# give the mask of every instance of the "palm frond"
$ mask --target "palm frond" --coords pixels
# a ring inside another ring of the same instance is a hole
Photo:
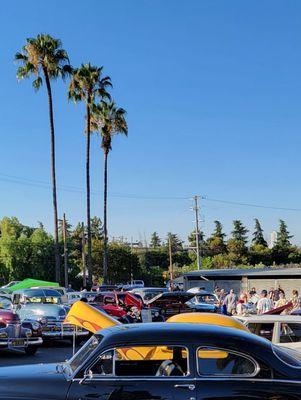
[[[41,77],[39,75],[39,77],[35,79],[32,83],[33,87],[34,87],[35,91],[39,90],[43,83],[43,81]]]

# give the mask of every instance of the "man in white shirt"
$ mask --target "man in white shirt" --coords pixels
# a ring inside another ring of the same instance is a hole
[[[273,300],[267,297],[267,292],[266,290],[262,290],[261,294],[261,298],[259,300],[257,304],[257,314],[263,314],[273,309],[274,307],[274,305]]]

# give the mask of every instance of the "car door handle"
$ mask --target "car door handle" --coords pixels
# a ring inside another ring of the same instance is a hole
[[[186,389],[193,391],[195,389],[195,385],[193,384],[175,384],[174,386],[175,388]]]

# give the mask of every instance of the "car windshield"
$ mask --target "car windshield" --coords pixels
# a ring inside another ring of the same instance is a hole
[[[102,335],[94,335],[88,340],[84,346],[80,348],[78,352],[69,360],[68,364],[72,371],[73,374],[80,366],[84,364],[87,359],[91,356],[96,349],[100,343],[102,339]]]
[[[149,290],[151,291],[146,291],[141,293],[142,296],[145,301],[153,299],[154,297],[162,293],[162,290]]]
[[[0,295],[0,309],[10,309],[12,308],[12,304],[11,300],[5,297],[1,297]]]
[[[36,303],[53,304],[61,304],[61,298],[58,296],[47,296],[43,297],[43,296],[41,297],[26,297],[26,302],[29,303]]]

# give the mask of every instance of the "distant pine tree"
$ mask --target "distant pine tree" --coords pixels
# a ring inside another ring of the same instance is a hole
[[[280,249],[288,249],[291,245],[291,244],[290,240],[293,236],[289,234],[286,223],[282,220],[280,220],[279,230],[277,233],[277,237],[276,246]]]
[[[244,226],[240,220],[234,220],[233,223],[234,229],[233,227],[232,235],[232,239],[241,242],[245,245],[246,245],[248,239],[247,237],[247,233],[249,232],[245,226],[244,228]]]
[[[252,244],[257,245],[261,245],[267,247],[267,243],[263,235],[263,230],[259,221],[256,217],[255,219],[255,229],[253,235]]]
[[[162,243],[161,239],[156,231],[151,235],[150,246],[150,247],[155,249],[159,247],[161,247],[161,243]]]

